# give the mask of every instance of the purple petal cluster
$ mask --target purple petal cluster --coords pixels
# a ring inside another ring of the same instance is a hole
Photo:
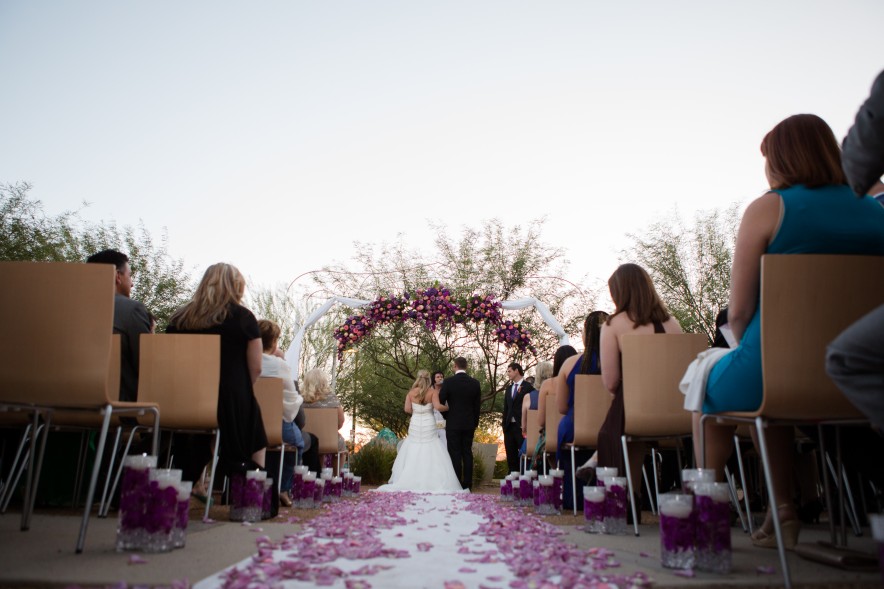
[[[507,320],[499,324],[495,330],[496,341],[503,343],[508,347],[516,346],[522,352],[529,351],[536,355],[536,349],[531,342],[529,333],[523,330],[520,323]]]
[[[384,295],[369,304],[364,311],[350,316],[334,330],[333,336],[337,341],[338,358],[342,359],[345,351],[356,346],[379,326],[411,320],[421,321],[429,330],[434,331],[440,326],[471,321],[475,323],[488,323],[495,328],[496,341],[504,343],[508,347],[516,346],[523,352],[530,351],[536,354],[536,350],[531,343],[530,334],[512,321],[503,322],[501,303],[491,294],[475,294],[465,300],[457,301],[447,287],[438,284],[429,288],[399,295]]]

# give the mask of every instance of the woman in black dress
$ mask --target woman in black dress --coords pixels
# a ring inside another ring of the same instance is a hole
[[[224,472],[243,464],[263,467],[267,442],[260,410],[252,388],[261,371],[262,361],[262,342],[256,318],[249,310],[240,304],[245,290],[245,281],[240,271],[230,264],[218,263],[207,269],[191,301],[176,311],[170,319],[167,333],[220,334],[221,370],[217,414],[220,432],[219,464]],[[188,457],[182,457],[181,466],[185,480],[198,481],[203,468],[211,458],[211,438],[207,436],[192,436]],[[176,456],[189,449],[178,446]],[[202,494],[200,489],[196,484],[194,494]]]

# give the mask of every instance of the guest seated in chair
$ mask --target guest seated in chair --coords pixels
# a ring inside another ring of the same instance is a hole
[[[545,361],[538,363],[535,371],[537,376],[532,383],[537,387],[524,397],[522,405],[522,419],[521,423],[522,427],[523,441],[522,445],[519,451],[520,456],[524,456],[527,452],[528,420],[528,410],[539,410],[539,389],[542,385],[552,374],[552,362]]]
[[[571,450],[562,446],[574,442],[574,412],[575,378],[577,374],[600,374],[600,336],[601,326],[608,317],[605,311],[594,311],[587,315],[582,329],[584,352],[578,356],[571,357],[564,361],[556,378],[555,390],[558,410],[563,416],[559,424],[557,435],[557,461],[564,471],[563,492],[563,504],[566,509],[573,508],[571,470]],[[581,450],[574,455],[578,464],[582,464],[592,458],[587,451]],[[578,510],[583,508],[583,484],[579,483],[576,490]]]
[[[327,376],[321,369],[311,369],[304,376],[303,396],[304,400],[303,408],[324,407],[328,407],[337,408],[338,416],[338,429],[343,427],[345,418],[343,408],[335,393],[331,390]],[[346,453],[347,449],[344,438],[338,433],[338,448],[340,452]],[[326,461],[320,463],[327,464],[327,458]]]
[[[283,383],[283,407],[282,438],[285,443],[297,447],[297,456],[290,453],[286,454],[283,463],[280,498],[280,503],[285,506],[292,506],[291,491],[294,468],[298,456],[303,457],[303,463],[315,472],[319,472],[318,442],[313,434],[303,435],[302,429],[305,423],[305,417],[301,407],[304,398],[297,392],[290,368],[278,346],[278,341],[282,331],[274,321],[263,319],[258,321],[263,347],[261,376],[281,378]]]
[[[612,404],[598,435],[598,466],[617,467],[621,476],[626,476],[621,437],[625,430],[620,337],[629,334],[683,333],[680,324],[670,313],[660,298],[650,277],[645,269],[635,264],[627,263],[617,268],[608,281],[611,298],[615,305],[615,311],[605,322],[601,331],[601,372],[603,385],[613,396]],[[646,449],[644,444],[631,444],[629,448],[632,481],[641,481],[641,468]],[[639,489],[633,489],[634,493],[639,494]]]
[[[708,375],[703,413],[757,410],[761,404],[763,389],[761,363],[761,315],[759,305],[761,256],[765,254],[884,254],[884,207],[869,197],[857,198],[846,184],[837,141],[828,125],[814,114],[793,115],[778,124],[762,139],[761,151],[766,160],[765,171],[771,189],[747,207],[738,232],[731,274],[731,288],[728,309],[729,326],[739,345],[717,362]],[[766,434],[776,496],[771,499],[781,522],[786,547],[795,546],[800,526],[792,499],[791,484],[794,456],[792,427],[770,427]],[[709,420],[706,425],[706,467],[714,468],[719,479],[723,479],[723,467],[731,453],[734,426],[715,424]],[[776,548],[772,519],[773,513],[769,506],[765,523],[752,535],[755,546]],[[694,436],[699,439],[699,414],[694,414]],[[831,309],[819,309],[826,314]]]
[[[259,405],[253,393],[253,385],[261,373],[261,356],[262,344],[256,318],[249,310],[240,304],[245,290],[245,279],[236,267],[218,262],[207,269],[191,300],[170,317],[167,333],[219,334],[220,338],[221,369],[217,412],[220,431],[219,463],[223,474],[242,466],[263,468],[267,442]],[[176,444],[175,459],[183,470],[183,479],[194,481],[194,495],[204,499],[209,493],[198,483],[202,472],[212,455],[210,435],[191,435],[189,440]]]

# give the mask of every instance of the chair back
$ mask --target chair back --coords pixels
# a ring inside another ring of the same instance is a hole
[[[302,431],[314,434],[318,440],[318,452],[321,454],[337,454],[339,450],[338,447],[338,409],[334,407],[304,407],[305,419],[305,426]]]
[[[605,420],[612,401],[612,396],[602,382],[601,375],[594,375],[576,374],[575,379],[574,420],[574,444],[579,447],[597,447],[598,441],[598,432]]]
[[[692,414],[684,409],[684,396],[679,389],[679,383],[689,365],[699,353],[708,347],[708,340],[704,334],[628,334],[621,337],[623,399],[625,416],[625,433],[630,436],[645,437],[660,437],[689,435],[692,431]]]
[[[94,264],[34,262],[0,262],[0,323],[3,333],[0,339],[0,401],[58,407],[97,407],[118,399],[118,388],[108,397],[109,368],[113,327],[114,283],[115,270],[111,264]]]
[[[111,354],[108,371],[107,393],[109,398],[114,399],[119,397],[121,377],[121,334],[112,334]]]
[[[539,419],[539,411],[529,409],[527,413],[527,426],[526,454],[529,458],[533,458],[535,454],[535,450],[539,439],[540,428]]]
[[[862,418],[862,416],[843,395],[825,373],[826,346],[847,327],[884,302],[884,256],[828,255],[765,255],[762,259],[761,282],[761,340],[764,392],[759,414],[769,418],[822,420]]]
[[[551,394],[546,396],[545,404],[546,402],[545,431],[545,450],[548,454],[557,452],[558,432],[559,423],[563,416],[559,413],[555,395]]]
[[[283,393],[283,382],[281,378],[269,377],[259,377],[253,388],[255,397],[260,407],[265,431],[268,442],[268,447],[277,447],[282,445]]]
[[[156,402],[160,407],[163,428],[187,430],[213,430],[218,428],[217,410],[220,376],[220,336],[196,334],[142,334],[140,338],[140,354],[138,402]]]

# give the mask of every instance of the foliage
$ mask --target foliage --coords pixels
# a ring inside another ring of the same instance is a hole
[[[412,293],[435,284],[444,284],[456,300],[472,312],[471,297],[492,295],[496,301],[532,297],[544,302],[569,334],[578,334],[585,313],[593,307],[595,294],[559,277],[568,274],[562,251],[541,241],[542,220],[525,224],[528,229],[503,227],[496,221],[488,221],[479,229],[467,228],[455,239],[444,227],[430,227],[436,238],[432,255],[409,250],[400,242],[390,245],[355,244],[354,272],[343,265],[330,267],[313,275],[314,290],[330,297],[336,295],[374,301],[386,296],[390,313],[407,311],[402,293]],[[482,413],[498,412],[488,423],[499,422],[507,363],[519,361],[527,371],[535,365],[538,358],[550,358],[560,342],[532,308],[519,311],[501,311],[503,321],[517,322],[520,333],[530,333],[538,355],[507,347],[497,339],[496,326],[486,321],[436,322],[436,331],[429,331],[424,322],[385,321],[372,327],[372,335],[337,366],[338,394],[348,411],[356,410],[360,424],[377,430],[385,426],[402,436],[407,429],[407,417],[402,410],[404,397],[419,369],[441,370],[450,375],[452,358],[461,355],[469,360],[468,372],[480,381],[483,393]],[[350,313],[340,306],[328,314],[339,326]]]
[[[396,448],[387,443],[374,441],[362,447],[350,460],[350,467],[353,473],[361,477],[363,483],[371,485],[385,484],[389,481],[397,453]]]
[[[699,211],[696,215],[692,226],[688,227],[676,212],[672,217],[656,222],[642,235],[629,234],[634,243],[631,248],[623,252],[624,258],[643,266],[650,274],[661,297],[686,332],[705,333],[711,344],[715,333],[715,317],[728,303],[731,264],[739,220],[736,205],[726,210]]]
[[[158,330],[162,330],[172,312],[187,301],[192,291],[192,282],[180,259],[173,259],[168,252],[166,233],[157,244],[141,222],[136,229],[130,226],[119,227],[114,223],[93,224],[83,221],[77,211],[68,211],[55,216],[45,214],[41,201],[29,200],[30,183],[23,182],[12,185],[0,184],[0,260],[82,262],[91,254],[103,249],[112,248],[125,252],[129,256],[134,280],[132,297],[142,302],[158,318]]]
[[[502,479],[510,474],[508,467],[508,463],[504,460],[499,460],[501,461],[496,461],[494,470],[493,479]]]

